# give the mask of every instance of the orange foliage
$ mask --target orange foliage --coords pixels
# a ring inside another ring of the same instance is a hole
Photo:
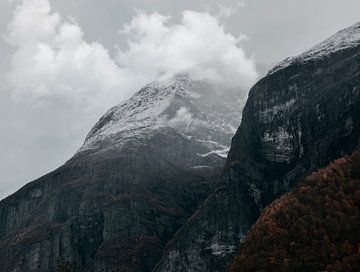
[[[291,193],[285,195],[265,209],[258,221],[252,228],[241,248],[241,253],[235,260],[230,269],[231,272],[260,271],[325,271],[329,272],[342,271],[360,271],[360,152],[356,152],[350,157],[345,157],[338,160],[308,177]]]

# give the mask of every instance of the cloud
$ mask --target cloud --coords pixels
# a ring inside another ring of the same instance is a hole
[[[166,76],[177,72],[200,64],[205,73],[200,73],[198,69],[194,69],[196,76],[200,79],[205,79],[221,81],[224,77],[224,70],[231,72],[231,76],[239,82],[248,87],[253,83],[257,75],[255,68],[254,61],[246,55],[240,44],[244,38],[243,35],[236,37],[225,31],[224,26],[220,23],[219,18],[208,13],[189,11],[183,11],[180,23],[170,23],[170,17],[157,13],[147,14],[140,11],[121,31],[122,34],[128,36],[128,50],[119,50],[117,59],[120,64],[127,64],[127,66],[134,74],[139,73],[144,76],[152,78],[157,77],[161,75]],[[229,80],[228,76],[224,79]]]
[[[83,31],[74,19],[63,19],[58,13],[52,12],[49,0],[26,0],[15,9],[12,21],[8,25],[6,40],[16,49],[11,59],[11,68],[6,77],[8,85],[16,99],[26,99],[39,102],[54,99],[61,99],[86,108],[109,107],[127,97],[143,84],[163,76],[169,76],[184,69],[201,64],[202,73],[194,70],[196,78],[218,80],[225,78],[224,71],[229,71],[232,77],[248,86],[255,80],[256,74],[254,63],[239,46],[242,38],[227,33],[218,18],[207,13],[191,11],[184,11],[180,23],[169,23],[171,18],[155,12],[150,14],[140,12],[127,24],[120,31],[127,43],[127,49],[118,49],[116,61],[101,43],[95,42],[90,43],[84,40]]]
[[[165,125],[180,129],[184,131],[191,132],[200,128],[210,128],[209,123],[201,120],[193,116],[193,115],[189,110],[188,108],[184,107],[180,107],[176,112],[174,117],[171,118],[170,119],[168,115],[164,115],[160,117],[157,119],[157,123],[161,125]]]
[[[224,18],[229,17],[234,14],[239,6],[238,6],[235,8],[227,6],[220,4],[218,6],[219,11],[218,13],[218,17],[226,17]]]
[[[194,119],[193,118],[191,112],[190,113],[186,107],[182,107],[177,110],[177,111],[174,117],[172,118],[168,118],[167,114],[162,116],[157,119],[157,123],[163,125],[167,125],[176,128],[180,128],[185,129],[191,125]]]
[[[133,79],[130,74],[124,74],[123,70],[119,68],[106,49],[99,43],[88,43],[83,38],[83,32],[79,25],[73,20],[63,20],[59,14],[51,12],[50,3],[46,0],[25,1],[19,6],[15,10],[12,22],[8,25],[6,41],[16,49],[11,59],[11,68],[7,75],[7,82],[16,99],[29,99],[33,101],[42,101],[53,98],[63,99],[72,103],[90,108],[100,105],[109,105],[115,101],[123,99],[131,90]]]
[[[239,8],[243,8],[246,7],[246,3],[243,1],[239,1],[237,4],[237,5]]]

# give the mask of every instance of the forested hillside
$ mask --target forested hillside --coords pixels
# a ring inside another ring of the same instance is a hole
[[[360,152],[356,152],[351,156],[342,158],[313,174],[300,184],[294,192],[285,195],[265,209],[261,217],[250,231],[245,241],[241,247],[241,253],[236,259],[230,272],[252,271],[360,271]]]

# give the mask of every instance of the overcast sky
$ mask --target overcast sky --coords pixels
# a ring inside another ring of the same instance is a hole
[[[219,61],[226,63],[246,85],[250,86],[256,78],[254,64],[272,65],[286,57],[298,54],[343,28],[359,21],[360,0],[354,0],[183,0],[179,1],[157,0],[0,0],[0,79],[2,83],[0,89],[0,198],[13,192],[26,183],[58,167],[71,157],[81,145],[89,129],[107,109],[127,98],[139,88],[148,82],[200,63],[213,63]]]

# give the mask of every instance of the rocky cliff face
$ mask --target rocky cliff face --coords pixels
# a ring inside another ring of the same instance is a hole
[[[224,176],[222,181],[214,192],[180,230],[169,244],[156,271],[225,271],[249,228],[256,220],[263,208],[279,196],[292,189],[299,180],[318,168],[328,164],[332,160],[360,148],[360,23],[344,30],[299,56],[285,60],[272,70],[251,89],[243,114],[242,124],[233,138],[230,152],[226,163]]]
[[[186,75],[179,75],[168,80],[151,83],[143,88],[130,99],[108,111],[90,132],[83,146],[67,163],[55,171],[27,185],[11,196],[0,202],[0,271],[56,271],[60,269],[74,271],[151,271],[160,258],[165,244],[193,213],[213,189],[228,151],[231,137],[238,125],[241,107],[237,92],[228,89],[228,99],[219,99],[222,91],[209,82],[192,80]]]
[[[360,225],[360,152],[356,152],[351,156],[346,156],[338,160],[308,177],[297,186],[296,190],[281,197],[266,208],[259,219],[249,232],[245,241],[241,246],[240,254],[235,260],[231,268],[230,272],[277,271],[360,271],[360,235],[359,231]]]

